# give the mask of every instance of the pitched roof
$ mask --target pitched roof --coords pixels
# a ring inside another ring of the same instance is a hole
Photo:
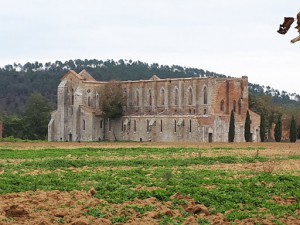
[[[67,76],[72,75],[81,80],[88,81],[96,81],[86,70],[82,70],[78,75],[74,70],[70,70],[60,79],[62,80],[66,78]]]
[[[81,76],[83,80],[88,81],[96,81],[86,70],[82,70],[79,74],[79,76]]]
[[[157,75],[153,75],[149,80],[160,80],[160,79]]]

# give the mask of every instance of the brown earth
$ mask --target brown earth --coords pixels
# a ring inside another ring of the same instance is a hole
[[[19,225],[23,224],[30,225],[42,225],[61,224],[80,225],[99,224],[108,225],[112,224],[151,225],[159,224],[160,220],[166,216],[175,219],[187,215],[182,224],[191,225],[198,224],[198,220],[204,219],[212,224],[217,224],[222,225],[233,224],[225,220],[225,215],[221,214],[214,215],[210,214],[209,209],[203,205],[197,204],[192,198],[178,194],[172,195],[171,201],[165,202],[161,202],[154,198],[150,198],[142,200],[136,199],[132,201],[119,204],[110,204],[105,201],[93,197],[96,191],[92,189],[88,192],[80,191],[65,192],[57,191],[51,191],[47,192],[43,191],[29,192],[9,194],[0,196],[0,225]],[[248,219],[240,221],[235,221],[234,224],[273,224],[274,217],[271,215],[266,219]],[[275,196],[271,200],[283,205],[295,204],[295,198],[289,198],[285,200],[279,197]],[[285,224],[295,225],[300,224],[298,220],[292,217],[288,216],[278,220]],[[175,207],[173,200],[179,200],[184,203]],[[125,218],[124,222],[116,223],[116,218]],[[138,209],[142,209],[151,206],[147,211],[141,213]]]
[[[172,218],[185,217],[183,224],[198,224],[198,219],[204,219],[208,221],[212,224],[217,224],[224,225],[233,223],[225,220],[225,214],[210,215],[210,209],[202,205],[196,204],[194,200],[186,196],[175,194],[170,202],[161,202],[154,198],[150,198],[142,200],[136,199],[130,202],[126,202],[119,204],[110,204],[103,200],[95,198],[95,190],[91,189],[90,192],[78,191],[67,192],[53,191],[42,191],[17,193],[0,195],[0,225],[19,225],[23,224],[34,225],[67,224],[76,225],[99,224],[117,224],[116,220],[122,218],[126,218],[126,222],[120,224],[146,225],[157,224],[166,216]],[[210,144],[188,143],[125,143],[121,142],[113,143],[108,142],[92,143],[47,142],[39,143],[8,143],[0,142],[0,150],[3,149],[58,149],[95,148],[157,147],[161,148],[174,147],[185,147],[205,149],[199,156],[199,152],[188,154],[174,154],[172,157],[184,158],[193,157],[229,155],[240,156],[263,156],[271,159],[276,158],[300,155],[300,143],[220,143]],[[277,173],[287,172],[299,174],[300,168],[300,160],[293,159],[287,160],[240,164],[219,164],[207,166],[191,166],[190,169],[206,169],[229,170],[241,171],[248,170],[260,172]],[[274,216],[268,214],[267,219],[248,219],[240,221],[234,221],[234,224],[274,224]],[[274,196],[269,200],[283,206],[297,204],[296,199],[292,197],[284,199],[278,196]],[[300,225],[300,222],[292,216],[287,216],[277,220],[283,224]],[[49,171],[38,170],[30,171],[20,171],[25,175],[30,174],[32,175],[44,173],[48,173]],[[90,168],[84,167],[82,168],[68,168],[74,172],[79,172],[82,170],[89,170]],[[174,205],[173,199],[181,200],[186,203],[182,205]],[[20,160],[5,160],[0,163],[20,163]],[[270,183],[262,183],[256,185],[264,185],[271,188],[274,184]],[[207,185],[203,187],[209,190],[219,187]],[[94,171],[104,171],[108,168],[93,168]],[[118,167],[110,169],[132,169],[131,167]],[[136,209],[148,208],[143,214]],[[147,187],[137,186],[135,190],[143,190]],[[0,175],[6,172],[0,167]],[[58,170],[54,172],[60,173],[65,172],[62,170]],[[300,217],[300,212],[296,212]]]
[[[51,191],[47,192],[43,191],[30,192],[10,194],[0,196],[0,225],[8,224],[15,225],[24,224],[33,225],[68,224],[76,225],[99,224],[112,224],[116,218],[125,217],[127,221],[119,224],[158,224],[161,218],[165,216],[173,218],[183,217],[183,213],[191,214],[185,220],[184,224],[197,224],[198,218],[205,218],[215,224],[228,224],[223,215],[210,215],[209,211],[205,206],[198,204],[191,198],[177,194],[173,195],[170,199],[184,200],[185,204],[175,209],[172,201],[168,202],[161,202],[154,198],[150,198],[143,200],[136,199],[130,202],[126,202],[119,204],[109,204],[105,201],[93,197],[93,192],[74,191],[70,192]],[[151,206],[148,211],[141,213],[134,209],[142,209]],[[96,218],[101,216],[101,213],[103,218]]]
[[[275,151],[277,155],[282,151],[294,152],[299,154],[300,148],[300,143],[277,143],[273,142],[261,143],[198,143],[188,142],[190,143],[180,142],[166,142],[162,143],[158,142],[80,142],[82,143],[74,142],[12,142],[0,142],[0,148],[9,149],[55,149],[59,148],[63,149],[86,148],[113,148],[150,147],[161,148],[178,147],[201,148],[205,149],[218,148],[231,148],[235,149],[242,148],[240,149],[251,148],[263,148],[270,151]],[[259,152],[265,152],[263,150]]]

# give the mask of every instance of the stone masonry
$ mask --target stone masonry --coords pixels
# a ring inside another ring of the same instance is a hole
[[[248,108],[248,79],[245,75],[241,78],[202,78],[198,77],[188,78],[162,79],[154,75],[149,80],[129,81],[121,81],[122,89],[127,102],[124,108],[124,117],[112,120],[103,117],[100,106],[101,96],[101,90],[108,83],[97,81],[84,70],[78,74],[72,70],[63,76],[58,87],[57,111],[52,112],[48,128],[48,141],[89,141],[112,140],[151,141],[157,141],[172,142],[176,141],[189,142],[228,142],[228,137],[230,114],[233,109],[235,113],[235,142],[244,142],[244,127],[246,115]],[[260,116],[250,110],[252,141],[259,141],[259,126]]]

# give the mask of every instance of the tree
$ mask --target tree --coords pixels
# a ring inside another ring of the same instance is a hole
[[[104,118],[108,118],[112,119],[120,117],[123,115],[123,107],[126,103],[126,99],[123,93],[122,87],[120,82],[114,81],[112,81],[105,85],[101,91],[101,95],[100,108],[102,110]]]
[[[26,138],[33,140],[43,140],[46,138],[48,129],[48,123],[50,119],[50,110],[47,102],[45,98],[40,94],[35,93],[30,96],[26,104],[25,113],[24,115],[25,137]]]
[[[265,115],[263,114],[261,114],[260,127],[260,136],[261,142],[264,142],[265,140],[266,129],[265,122]]]
[[[290,126],[290,142],[296,142],[297,138],[297,127],[296,122],[294,116],[292,116],[292,118]]]
[[[250,142],[251,140],[251,123],[249,111],[247,110],[246,118],[245,122],[245,126],[244,130],[245,128],[244,134],[245,140],[246,142]]]
[[[0,119],[2,120],[4,129],[3,130],[3,137],[10,137],[19,138],[23,138],[24,134],[24,122],[22,118],[12,115],[8,116],[4,116]]]
[[[234,112],[232,109],[231,114],[229,128],[228,141],[230,142],[234,142],[235,132],[235,119]]]
[[[275,140],[276,142],[280,142],[282,137],[282,125],[281,114],[280,116],[279,114],[278,119],[275,126],[274,131]]]

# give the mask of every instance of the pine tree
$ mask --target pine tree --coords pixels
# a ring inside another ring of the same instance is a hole
[[[279,116],[275,126],[274,132],[275,140],[276,142],[280,142],[282,137],[282,125],[281,116]]]
[[[263,114],[261,114],[260,127],[260,136],[261,142],[264,142],[265,140],[265,134],[266,130],[265,123],[265,115]]]
[[[231,114],[229,128],[228,141],[230,142],[234,142],[235,132],[235,121],[234,112],[232,109]]]
[[[297,138],[297,129],[296,122],[294,116],[292,116],[292,118],[290,126],[290,142],[296,142]]]
[[[251,140],[251,123],[249,111],[247,110],[246,118],[245,123],[244,134],[245,140],[246,142],[250,142]]]

